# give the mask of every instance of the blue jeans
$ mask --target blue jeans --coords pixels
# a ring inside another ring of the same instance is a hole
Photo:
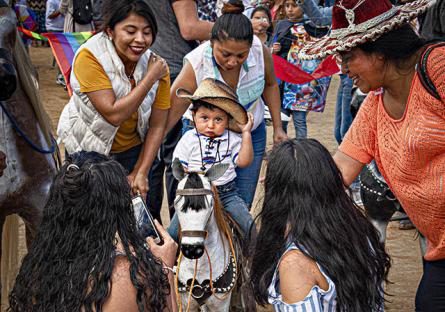
[[[445,260],[429,261],[423,259],[423,275],[417,290],[415,301],[416,311],[419,312],[445,312]]]
[[[352,116],[350,110],[350,105],[352,97],[351,91],[352,93],[353,81],[346,75],[340,74],[341,79],[340,84],[337,95],[337,99],[335,111],[335,117],[334,134],[337,142],[340,144],[344,136],[348,130],[352,122]]]
[[[290,114],[291,112],[294,125],[296,137],[298,139],[303,139],[307,138],[307,123],[306,121],[308,112],[304,111],[287,110]],[[283,130],[287,133],[288,122],[286,121],[282,121]]]
[[[118,162],[125,168],[129,175],[133,170],[138,158],[141,151],[142,145],[140,144],[125,151],[117,153],[112,153],[111,152],[110,157]]]
[[[219,198],[224,210],[228,212],[235,221],[239,225],[245,236],[249,230],[256,231],[255,226],[252,227],[253,219],[248,209],[246,204],[240,196],[237,189],[235,181],[231,181],[226,184],[217,187]],[[175,214],[168,229],[170,236],[176,241],[178,241],[178,235],[179,221],[176,213]]]
[[[264,120],[256,129],[252,131],[252,141],[254,153],[254,158],[250,166],[243,168],[236,168],[236,172],[237,176],[235,180],[237,188],[238,188],[240,197],[244,200],[249,210],[252,204],[256,190],[266,145],[266,128]]]

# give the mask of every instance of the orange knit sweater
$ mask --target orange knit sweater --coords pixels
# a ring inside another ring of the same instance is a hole
[[[391,189],[400,202],[410,218],[419,230],[427,239],[428,247],[425,259],[430,261],[445,259],[445,69],[445,47],[434,49],[428,60],[427,72],[437,88],[442,100],[438,100],[433,97],[423,88],[416,73],[413,79],[408,100],[404,114],[401,119],[395,120],[388,115],[383,105],[383,93],[377,91],[370,93],[360,109],[357,116],[339,148],[341,152],[363,163],[368,163],[374,159]]]

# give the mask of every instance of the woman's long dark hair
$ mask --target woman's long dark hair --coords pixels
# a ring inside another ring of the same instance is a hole
[[[387,281],[387,276],[390,265],[390,259],[379,239],[378,233],[346,193],[341,174],[329,152],[318,141],[310,139],[284,141],[273,150],[269,157],[265,181],[265,194],[263,206],[260,215],[261,225],[257,240],[251,273],[256,301],[263,305],[267,303],[269,286],[279,259],[290,241],[305,248],[302,252],[322,266],[335,285],[337,296],[337,311],[377,311],[384,303],[383,281]]]
[[[115,25],[120,22],[127,18],[132,13],[143,17],[147,21],[150,26],[152,33],[153,38],[152,45],[155,41],[158,30],[158,28],[155,16],[153,12],[148,5],[144,0],[105,0],[102,9],[102,15],[104,19],[104,22],[100,30],[104,30],[108,28],[114,29]]]
[[[136,222],[131,204],[130,187],[126,178],[126,172],[120,164],[94,152],[83,152],[72,155],[72,160],[64,164],[54,179],[44,211],[42,222],[33,244],[24,259],[14,287],[10,295],[10,305],[8,311],[21,311],[50,312],[101,311],[112,289],[112,276],[116,255],[116,246],[119,238],[126,257],[130,264],[129,268],[131,281],[137,291],[136,299],[139,311],[163,311],[169,291],[167,275],[163,271],[160,260],[156,259],[149,250],[144,247],[145,241],[136,230]]]
[[[250,20],[243,14],[244,6],[241,0],[228,0],[224,5],[222,11],[223,14],[217,18],[211,32],[211,40],[223,41],[228,40],[243,41],[247,41],[251,45],[253,41],[253,34],[254,36],[252,25]]]

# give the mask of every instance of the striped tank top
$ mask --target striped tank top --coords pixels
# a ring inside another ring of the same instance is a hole
[[[305,298],[301,301],[293,303],[286,303],[282,300],[282,296],[279,289],[279,272],[278,270],[281,260],[288,251],[295,250],[299,250],[303,247],[298,247],[293,243],[291,243],[281,257],[278,263],[270,285],[268,290],[269,296],[268,300],[274,307],[275,311],[288,312],[336,312],[336,289],[334,283],[324,271],[322,267],[317,262],[317,265],[320,271],[326,279],[329,286],[327,291],[323,290],[317,285],[313,286],[312,288]]]

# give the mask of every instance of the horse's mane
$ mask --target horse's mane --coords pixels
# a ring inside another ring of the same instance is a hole
[[[49,147],[52,144],[50,135],[52,131],[50,120],[44,108],[39,94],[38,75],[22,42],[20,35],[17,30],[16,40],[13,53],[20,82],[25,93],[28,97],[41,127],[45,138]]]
[[[219,199],[217,188],[212,184],[212,189],[214,196],[214,213],[218,228],[230,239],[231,233],[228,226],[228,221],[223,212],[221,203]],[[190,195],[184,197],[184,203],[181,209],[184,213],[187,209],[191,209],[197,211],[201,210],[205,205],[205,195]],[[184,186],[184,189],[198,189],[204,187],[199,174],[195,172],[190,172],[187,177],[187,180]]]
[[[229,228],[228,223],[227,217],[225,215],[222,209],[223,208],[221,204],[216,186],[212,185],[212,190],[214,194],[214,212],[216,221],[219,229],[226,235],[227,239],[233,239],[232,234],[232,233]]]

